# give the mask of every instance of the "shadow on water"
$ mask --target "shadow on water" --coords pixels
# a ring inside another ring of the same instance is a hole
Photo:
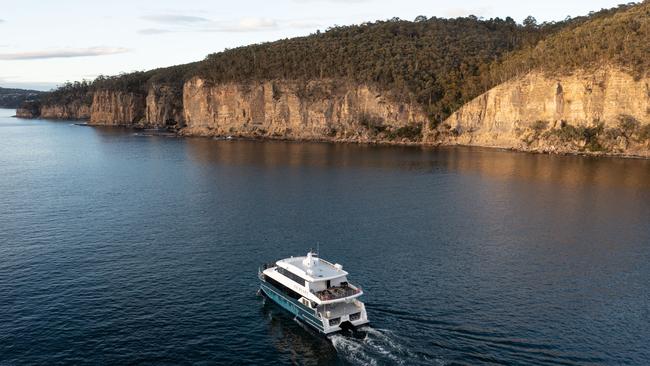
[[[269,335],[276,349],[282,354],[286,355],[293,364],[312,365],[383,365],[387,364],[402,365],[432,365],[445,364],[441,359],[420,353],[413,352],[407,342],[388,330],[376,329],[371,326],[364,326],[351,332],[333,334],[325,336],[292,317],[267,298],[260,296],[262,304],[260,308],[263,316],[267,323]]]
[[[345,364],[338,356],[336,350],[326,337],[320,335],[310,328],[294,319],[270,300],[265,297],[260,295],[260,311],[267,324],[268,333],[273,345],[279,353],[285,355],[291,363],[305,365],[341,365]]]

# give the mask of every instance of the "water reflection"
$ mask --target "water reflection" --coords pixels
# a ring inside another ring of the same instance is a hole
[[[512,152],[487,149],[458,147],[444,149],[445,159],[448,169],[468,173],[478,173],[483,177],[501,179],[517,179],[537,182],[559,184],[569,186],[585,186],[643,188],[650,188],[650,160],[601,157],[563,156]]]
[[[290,316],[269,300],[264,298],[264,302],[261,310],[264,319],[267,319],[269,336],[278,352],[287,356],[292,364],[307,365],[332,365],[341,364],[336,354],[336,350],[326,338],[317,334],[312,330],[292,320]]]
[[[476,174],[486,178],[504,180],[514,179],[542,183],[550,183],[576,187],[583,186],[642,188],[650,188],[650,161],[637,159],[531,154],[470,147],[443,147],[439,148],[419,147],[391,147],[347,144],[240,141],[216,141],[208,139],[187,139],[187,152],[192,159],[205,164],[210,164],[262,166],[267,168],[282,167],[336,167],[420,171],[424,173],[439,171]]]
[[[0,333],[9,337],[0,344],[0,353],[7,364],[100,363],[118,364],[164,354],[168,363],[369,364],[473,364],[483,362],[506,364],[648,364],[648,281],[650,196],[648,161],[536,155],[472,148],[418,148],[306,143],[233,141],[137,135],[134,130],[80,127],[65,122],[25,121],[23,127],[8,127],[0,120],[4,143],[0,144],[0,218],[0,259],[0,292],[17,301],[0,301]],[[353,270],[353,281],[363,285],[373,327],[362,341],[331,337],[332,345],[298,325],[285,311],[252,295],[257,289],[256,269],[260,262],[301,253],[318,242],[323,253]]]

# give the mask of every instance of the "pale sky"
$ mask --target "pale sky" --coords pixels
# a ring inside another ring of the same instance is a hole
[[[336,25],[346,25],[395,17],[412,20],[419,15],[443,17],[454,17],[472,14],[487,18],[512,16],[518,23],[530,14],[540,21],[561,20],[568,16],[586,15],[589,11],[616,6],[622,0],[550,0],[531,2],[508,0],[476,1],[410,0],[250,0],[211,1],[205,0],[113,0],[105,1],[83,0],[0,0],[0,86],[34,88],[46,90],[62,82],[94,78],[98,75],[143,70],[201,60],[208,54],[228,48],[304,35]]]

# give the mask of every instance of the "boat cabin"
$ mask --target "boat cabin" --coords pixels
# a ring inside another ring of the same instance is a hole
[[[326,333],[336,331],[347,322],[357,326],[368,322],[364,304],[356,298],[364,294],[362,290],[349,283],[347,279],[348,272],[344,271],[340,264],[333,264],[320,258],[314,253],[310,252],[305,256],[282,259],[272,264],[265,265],[259,275],[263,282],[262,289],[274,299],[291,312],[302,315],[308,323]]]
[[[275,271],[287,279],[291,280],[293,283],[301,286],[303,291],[297,291],[315,304],[334,302],[360,296],[363,292],[349,283],[347,279],[348,272],[344,271],[340,264],[333,264],[325,260],[321,259],[315,254],[310,252],[304,257],[293,257],[277,261]],[[292,289],[297,290],[294,286],[290,286]]]

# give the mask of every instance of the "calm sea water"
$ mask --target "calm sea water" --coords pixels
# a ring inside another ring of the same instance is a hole
[[[150,136],[134,130],[81,127],[69,122],[9,119],[13,111],[2,110],[0,120],[0,365],[201,364],[444,365],[449,364],[650,364],[650,161],[537,155],[467,148],[413,148],[274,142],[228,141]],[[351,281],[362,286],[371,323],[362,338],[316,336],[258,295],[257,264],[305,252],[319,244],[322,256],[340,263],[351,272]]]

